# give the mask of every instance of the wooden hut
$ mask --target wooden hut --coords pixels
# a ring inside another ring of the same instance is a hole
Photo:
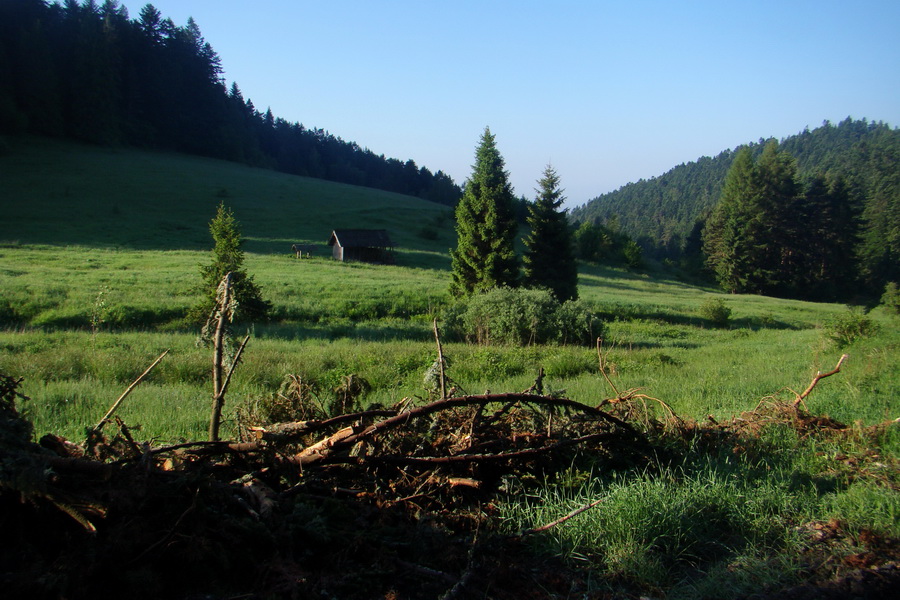
[[[333,230],[328,243],[332,248],[333,259],[341,261],[358,261],[374,263],[393,263],[393,252],[394,246],[386,230],[347,229]]]

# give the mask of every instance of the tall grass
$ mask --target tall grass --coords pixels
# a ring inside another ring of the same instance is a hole
[[[536,551],[561,555],[587,563],[602,575],[600,580],[617,582],[645,594],[665,590],[666,597],[730,598],[755,593],[766,587],[799,583],[809,566],[801,553],[813,542],[806,524],[837,519],[846,529],[857,532],[864,529],[880,535],[898,536],[899,495],[889,487],[854,481],[853,474],[836,472],[832,461],[822,457],[818,444],[785,428],[773,428],[759,438],[742,440],[745,445],[739,452],[726,448],[692,446],[675,462],[662,462],[640,471],[586,473],[574,471],[548,485],[537,487],[524,501],[519,498],[501,505],[506,531],[515,532],[551,522],[586,504],[599,501],[597,506],[531,540]]]

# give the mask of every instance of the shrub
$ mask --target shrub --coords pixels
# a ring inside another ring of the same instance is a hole
[[[700,308],[700,315],[705,319],[711,322],[714,327],[720,328],[724,328],[728,326],[731,314],[731,310],[721,298],[712,298],[705,301]]]
[[[443,318],[445,330],[450,337],[486,345],[494,344],[521,345],[548,343],[589,343],[602,333],[602,323],[579,301],[568,301],[560,304],[547,289],[516,289],[503,287],[491,290],[460,301],[444,310]]]
[[[893,314],[900,314],[900,291],[896,282],[891,282],[886,285],[884,293],[881,298],[881,305],[885,307],[887,311]]]
[[[828,339],[840,348],[851,344],[858,339],[873,335],[878,331],[878,327],[865,313],[861,308],[851,308],[832,319],[825,325],[825,332]]]

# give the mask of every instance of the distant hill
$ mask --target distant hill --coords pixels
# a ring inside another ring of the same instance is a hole
[[[884,123],[847,119],[835,125],[828,122],[817,128],[780,140],[780,147],[796,157],[800,174],[804,177],[830,172],[846,177],[857,197],[864,205],[865,237],[862,254],[879,255],[884,261],[900,257],[900,131]],[[696,222],[718,202],[724,180],[738,148],[724,151],[714,157],[702,157],[696,161],[680,165],[657,177],[628,184],[617,190],[600,196],[570,211],[574,222],[595,221],[614,224],[641,244],[647,252],[659,258],[678,258]],[[767,140],[747,144],[756,155],[760,154]]]
[[[0,245],[35,244],[159,250],[208,250],[212,243],[208,225],[221,201],[236,213],[249,252],[288,254],[293,243],[319,244],[323,253],[331,252],[326,245],[333,228],[387,229],[400,250],[431,254],[444,253],[456,243],[451,208],[422,199],[375,189],[280,173],[225,161],[187,155],[128,149],[113,149],[45,138],[15,137],[0,141],[0,179],[3,183],[0,205],[4,225],[0,237]]]

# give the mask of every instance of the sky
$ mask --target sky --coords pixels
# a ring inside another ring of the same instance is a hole
[[[151,4],[181,27],[192,16],[222,61],[226,86],[234,82],[262,113],[270,107],[276,117],[322,129],[377,153],[447,173],[460,185],[471,175],[475,150],[486,126],[493,132],[516,195],[531,198],[548,163],[558,172],[569,209],[636,180],[653,178],[678,165],[764,138],[782,138],[849,117],[900,126],[900,0],[713,0],[581,0],[452,0],[154,0]],[[134,20],[146,2],[123,0]]]

